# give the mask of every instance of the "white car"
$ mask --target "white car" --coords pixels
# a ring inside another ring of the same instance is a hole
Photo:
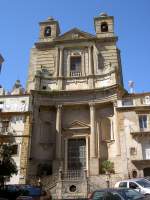
[[[135,179],[131,179],[125,180],[118,182],[115,184],[115,188],[129,188],[134,189],[142,194],[147,195],[145,194],[150,194],[150,181],[147,180],[143,178],[137,178]]]

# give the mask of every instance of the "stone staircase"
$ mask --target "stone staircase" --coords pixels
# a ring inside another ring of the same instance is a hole
[[[74,199],[81,198],[83,199],[87,197],[88,190],[88,186],[87,181],[86,172],[82,171],[64,171],[66,172],[59,171],[59,172],[50,176],[46,176],[41,178],[41,181],[43,189],[51,192],[53,199]]]

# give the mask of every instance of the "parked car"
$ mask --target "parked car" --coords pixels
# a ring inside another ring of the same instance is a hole
[[[146,194],[144,195],[150,194],[150,181],[147,180],[143,178],[138,178],[136,179],[132,179],[120,181],[115,184],[115,188],[130,188],[135,190],[141,193],[142,194]]]
[[[148,197],[146,197],[138,192],[134,190],[126,188],[123,188],[119,189],[107,189],[97,190],[93,192],[89,198],[89,200],[148,200]]]
[[[18,192],[20,191],[22,195],[26,196],[24,195],[26,195],[34,197],[39,196],[40,196],[42,192],[41,188],[30,185],[18,184],[14,185],[7,185],[7,190],[11,192]]]
[[[0,200],[9,200],[5,198],[1,198],[0,196]]]
[[[19,196],[19,198],[18,196],[16,200],[32,200],[34,199],[30,196]]]
[[[150,181],[150,176],[146,176],[146,177],[143,178],[147,180]]]

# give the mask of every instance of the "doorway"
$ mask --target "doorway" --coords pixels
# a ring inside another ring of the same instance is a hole
[[[68,170],[78,170],[80,171],[86,168],[86,140],[83,138],[77,138],[75,139],[69,139],[68,142]]]
[[[150,176],[150,167],[146,168],[143,169],[144,174],[144,178],[146,176]]]

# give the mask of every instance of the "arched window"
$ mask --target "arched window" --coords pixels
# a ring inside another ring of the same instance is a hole
[[[51,36],[51,27],[49,26],[47,26],[44,31],[44,36],[47,37]]]
[[[108,24],[105,22],[104,21],[101,25],[101,32],[108,32]]]
[[[111,123],[109,119],[108,118],[104,118],[103,120],[102,118],[101,125],[101,129],[102,141],[110,141],[111,139]]]

